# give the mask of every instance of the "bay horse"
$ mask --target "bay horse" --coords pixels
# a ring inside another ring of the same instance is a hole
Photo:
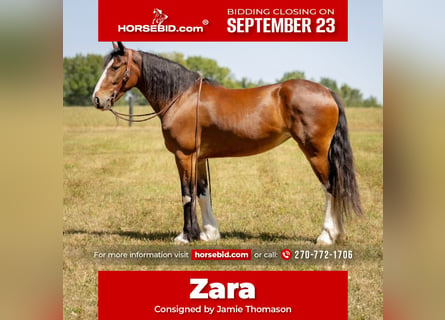
[[[264,152],[279,145],[290,138],[295,140],[306,157],[323,188],[326,196],[325,216],[321,233],[317,239],[317,244],[332,245],[344,234],[344,217],[354,212],[361,216],[362,211],[353,162],[353,155],[349,140],[345,111],[340,99],[334,92],[319,84],[305,80],[289,80],[281,83],[246,89],[228,89],[174,62],[152,54],[127,48],[120,42],[113,43],[113,51],[105,58],[104,69],[92,96],[93,105],[98,109],[113,111],[112,106],[125,92],[134,87],[139,89],[160,119],[166,148],[174,154],[180,178],[184,219],[183,231],[174,239],[181,244],[200,239],[206,241],[219,240],[220,234],[212,209],[205,163],[207,158],[248,156]],[[201,209],[203,230],[199,227],[195,208],[198,200]]]

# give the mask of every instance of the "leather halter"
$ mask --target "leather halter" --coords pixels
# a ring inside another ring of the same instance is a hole
[[[114,90],[113,95],[116,96],[121,90],[121,89],[125,87],[125,85],[130,78],[131,74],[130,70],[131,66],[132,58],[132,50],[130,49],[128,49],[128,57],[126,70],[119,86]]]

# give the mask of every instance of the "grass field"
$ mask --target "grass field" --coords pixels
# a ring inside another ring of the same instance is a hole
[[[93,252],[99,249],[149,247],[176,250],[172,240],[181,231],[183,220],[179,180],[173,155],[165,149],[158,119],[129,128],[123,121],[117,122],[111,113],[98,111],[92,108],[64,108],[64,232],[63,236],[64,254],[64,319],[97,319],[97,270],[208,270],[349,270],[349,319],[383,319],[383,111],[379,109],[360,109],[350,108],[346,110],[365,216],[347,221],[347,240],[335,248],[353,250],[355,259],[339,262],[291,262],[236,264],[173,263],[153,264],[115,263],[103,262],[93,258]],[[222,239],[210,244],[199,242],[181,248],[199,247],[268,248],[280,250],[288,246],[291,250],[315,248],[314,241],[320,232],[324,215],[324,194],[308,163],[294,141],[289,140],[279,147],[260,155],[243,158],[214,159],[210,161],[214,212],[219,223]],[[148,112],[149,107],[136,108],[136,113]]]

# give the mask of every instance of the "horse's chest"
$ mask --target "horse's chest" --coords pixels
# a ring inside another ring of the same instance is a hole
[[[176,119],[169,119],[163,122],[162,126],[162,130],[164,138],[165,144],[168,150],[174,153],[179,149],[186,151],[190,151],[195,149],[196,123],[190,119],[189,120],[182,118],[178,118]]]

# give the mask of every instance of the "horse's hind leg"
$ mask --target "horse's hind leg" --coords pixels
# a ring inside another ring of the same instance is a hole
[[[321,147],[314,147],[312,144],[309,149],[312,151],[307,152],[308,146],[304,150],[314,172],[321,183],[326,196],[325,209],[325,216],[321,233],[317,239],[317,244],[322,245],[331,245],[343,234],[343,226],[339,224],[333,204],[334,204],[333,197],[329,191],[329,175],[328,146]]]
[[[314,172],[318,178],[320,182],[325,193],[326,198],[325,207],[325,216],[322,231],[317,240],[317,244],[328,245],[334,244],[336,240],[342,232],[342,226],[339,226],[336,219],[333,204],[333,199],[332,194],[328,192],[329,184],[329,165],[327,153],[327,150],[322,152],[318,151],[315,154],[309,153],[309,155],[305,153],[309,161]]]
[[[207,175],[206,166],[206,160],[200,160],[198,164],[198,201],[201,209],[203,230],[200,234],[200,239],[206,241],[212,241],[220,239],[220,235],[217,223],[213,213],[211,200],[211,196],[209,188],[209,183]]]
[[[334,200],[332,195],[329,191],[329,174],[330,166],[328,158],[330,143],[335,129],[335,125],[332,130],[326,130],[312,131],[306,130],[305,134],[301,135],[293,134],[294,139],[297,141],[309,162],[315,174],[321,183],[326,196],[325,211],[325,216],[321,233],[317,239],[317,244],[326,245],[332,245],[343,234],[343,226],[337,217],[337,213],[334,208]],[[297,132],[302,132],[301,130]]]
[[[297,141],[322,185],[326,195],[326,202],[325,217],[321,234],[317,240],[317,244],[333,244],[343,233],[343,216],[348,208],[358,213],[361,212],[360,203],[352,161],[352,153],[347,133],[346,120],[343,107],[338,96],[326,88],[311,82],[300,80],[283,82],[280,92],[283,120],[292,136]]]

